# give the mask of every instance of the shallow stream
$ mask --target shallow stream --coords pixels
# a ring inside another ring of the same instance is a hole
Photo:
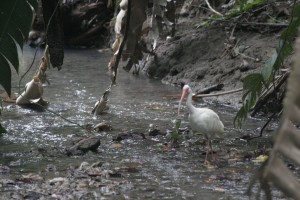
[[[75,50],[67,49],[62,70],[51,69],[47,71],[48,77],[51,84],[44,87],[44,99],[50,102],[48,109],[74,122],[83,126],[90,124],[94,125],[100,122],[105,122],[113,127],[113,131],[96,133],[91,133],[47,111],[39,112],[21,108],[11,104],[3,103],[3,109],[1,117],[1,123],[9,132],[0,137],[0,164],[9,166],[10,172],[9,177],[32,173],[37,173],[52,177],[63,176],[66,170],[71,166],[78,166],[84,161],[90,163],[100,161],[116,167],[125,162],[137,163],[141,166],[138,170],[126,171],[121,171],[121,178],[129,181],[133,187],[128,188],[117,195],[107,195],[104,199],[248,199],[244,192],[254,171],[259,165],[250,159],[245,159],[243,153],[238,159],[234,156],[230,159],[227,153],[234,149],[238,152],[251,152],[270,147],[269,137],[272,133],[265,134],[263,138],[248,143],[237,138],[254,132],[263,122],[256,120],[248,120],[242,130],[233,128],[233,119],[236,112],[229,107],[205,103],[196,102],[197,106],[207,106],[215,110],[220,116],[226,128],[224,136],[213,144],[222,164],[218,167],[210,168],[203,166],[205,145],[197,145],[193,143],[199,136],[189,136],[190,139],[181,139],[179,148],[162,148],[170,141],[164,136],[151,137],[147,135],[150,123],[164,134],[167,130],[173,130],[177,113],[178,99],[167,98],[168,95],[180,94],[180,89],[169,85],[163,85],[160,81],[147,78],[143,75],[135,76],[126,72],[120,67],[117,79],[118,86],[113,87],[109,100],[110,109],[107,113],[96,117],[90,114],[95,103],[106,89],[110,82],[107,72],[107,64],[111,55],[107,53],[99,53],[96,49],[86,50]],[[87,153],[86,155],[69,157],[61,155],[43,156],[39,153],[38,148],[52,148],[61,149],[67,139],[75,135],[88,135],[96,134],[101,136],[101,143],[98,153]],[[121,145],[115,145],[113,139],[117,134],[132,130],[145,133],[146,139],[133,138],[121,141]],[[26,71],[33,59],[34,49],[25,47],[20,69],[20,76]],[[23,89],[25,83],[30,80],[37,66],[38,60],[21,84]],[[18,92],[18,85],[19,77],[13,74],[13,92]],[[53,174],[44,172],[50,164],[56,167],[57,173]],[[186,106],[184,112],[182,127],[188,126]],[[37,59],[41,56],[43,52],[38,52]]]

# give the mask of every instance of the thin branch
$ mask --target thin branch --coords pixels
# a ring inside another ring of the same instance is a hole
[[[210,10],[214,13],[218,15],[223,17],[224,15],[220,13],[213,8],[212,7],[209,2],[210,1],[206,0],[205,1]]]
[[[246,25],[259,26],[265,26],[280,27],[288,27],[289,24],[285,23],[269,23],[253,22],[237,22],[236,24],[242,25]]]
[[[272,95],[276,94],[276,92],[286,81],[289,76],[290,72],[288,71],[286,72],[278,78],[274,80],[274,86],[266,89],[265,92],[262,93],[258,99],[252,111],[251,115],[252,117],[256,115],[256,114],[262,107],[268,101]]]
[[[277,114],[276,110],[269,118],[268,120],[264,125],[261,130],[259,135],[257,136],[251,137],[247,139],[247,143],[248,142],[251,140],[262,137],[263,133],[265,129],[275,116]]]
[[[194,95],[193,98],[198,98],[207,97],[218,96],[230,94],[235,93],[242,91],[243,91],[243,88],[239,88],[239,89],[232,90],[218,93],[212,94],[202,94]]]
[[[238,89],[227,91],[222,92],[213,94],[194,94],[192,98],[195,99],[193,98],[198,98],[209,97],[218,96],[230,94],[239,92],[243,91],[243,88],[240,88]],[[173,98],[180,98],[181,95],[166,95],[166,97]]]

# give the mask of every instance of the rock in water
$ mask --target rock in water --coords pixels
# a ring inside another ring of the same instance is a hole
[[[92,137],[91,137],[83,139],[80,140],[70,147],[66,149],[66,153],[68,156],[77,155],[82,155],[88,152],[88,151],[97,152],[97,150],[100,145],[100,137],[98,136],[94,136]]]

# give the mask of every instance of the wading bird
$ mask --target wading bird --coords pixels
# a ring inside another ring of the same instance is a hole
[[[224,126],[219,117],[214,111],[208,108],[196,108],[192,103],[192,98],[193,94],[191,89],[188,85],[184,85],[183,89],[182,90],[182,95],[179,103],[178,112],[178,116],[180,113],[181,104],[184,98],[187,97],[187,102],[186,104],[189,110],[189,118],[191,129],[195,132],[203,133],[208,143],[208,150],[206,151],[206,155],[204,163],[208,163],[207,158],[209,151],[213,154],[211,143],[210,139],[216,137],[214,136],[223,134],[224,130]],[[213,159],[215,160],[214,156]]]

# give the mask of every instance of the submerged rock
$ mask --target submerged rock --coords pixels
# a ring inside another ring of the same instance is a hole
[[[6,174],[10,173],[10,168],[9,167],[4,165],[0,165],[0,174]]]
[[[87,138],[82,139],[82,138],[77,140],[75,143],[75,144],[68,148],[66,148],[66,153],[68,156],[77,155],[82,155],[88,152],[88,151],[97,152],[97,150],[100,145],[100,137],[98,136],[95,136]]]
[[[113,141],[115,141],[119,142],[123,140],[132,139],[146,139],[146,137],[144,133],[141,133],[132,131],[128,131],[128,132],[119,133],[118,135],[113,138]]]
[[[102,122],[97,124],[92,128],[97,132],[107,131],[111,131],[112,130],[112,126],[108,124],[104,123],[106,122]]]
[[[149,131],[149,136],[156,137],[154,136],[160,135],[164,136],[167,134],[162,132],[158,129],[152,129],[150,130]]]

